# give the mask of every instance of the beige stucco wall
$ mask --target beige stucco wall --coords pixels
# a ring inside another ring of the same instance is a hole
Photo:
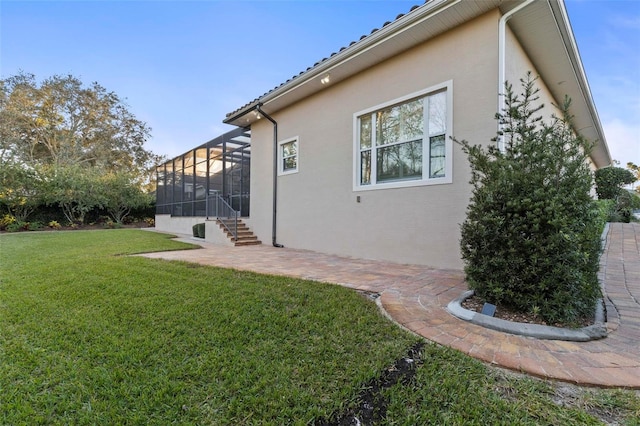
[[[453,143],[453,182],[449,184],[363,191],[354,191],[353,114],[360,111],[451,80],[453,84],[453,137],[487,145],[498,127],[494,118],[498,101],[498,21],[501,15],[495,10],[351,78],[333,85],[313,96],[271,115],[278,121],[279,141],[299,136],[299,173],[278,177],[278,222],[277,242],[289,247],[357,257],[428,265],[441,268],[463,268],[459,250],[460,228],[470,196],[468,163],[459,146]],[[273,144],[272,125],[264,119],[252,125],[251,215],[252,229],[264,243],[271,242]],[[526,56],[514,43],[510,43],[513,56],[522,56],[509,72],[509,77],[528,67]]]

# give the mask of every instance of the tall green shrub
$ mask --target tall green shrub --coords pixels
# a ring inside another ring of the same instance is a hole
[[[473,192],[466,219],[462,225],[461,248],[468,284],[480,296],[493,303],[505,304],[525,312],[535,312],[547,321],[569,323],[592,312],[599,294],[597,275],[600,249],[600,230],[597,209],[590,195],[592,176],[587,160],[591,145],[573,132],[568,111],[571,102],[567,97],[560,108],[562,115],[545,122],[537,115],[543,106],[539,105],[535,80],[529,75],[521,80],[523,93],[517,96],[510,85],[506,84],[506,106],[503,112],[495,115],[502,128],[495,140],[501,139],[504,149],[471,145],[465,141],[460,142],[471,164]]]

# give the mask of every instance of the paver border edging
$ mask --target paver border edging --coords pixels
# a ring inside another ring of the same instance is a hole
[[[508,321],[468,310],[462,307],[462,302],[474,294],[473,289],[465,292],[459,297],[452,301],[447,306],[447,311],[458,318],[486,328],[518,335],[548,340],[558,340],[584,342],[594,340],[601,339],[607,336],[607,328],[604,319],[604,310],[601,298],[596,305],[596,320],[594,324],[589,326],[578,329],[568,329],[557,327]]]

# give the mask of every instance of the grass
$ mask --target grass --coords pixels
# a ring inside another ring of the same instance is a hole
[[[9,234],[0,235],[0,424],[308,424],[354,406],[362,385],[378,375],[418,339],[383,318],[375,304],[351,290],[328,284],[122,255],[151,251],[191,248],[159,234],[135,230],[86,231]],[[386,391],[389,402],[388,424],[448,423],[456,424],[497,422],[595,424],[594,406],[618,413],[631,424],[640,412],[640,399],[630,392],[597,391],[568,408],[553,403],[553,395],[542,381],[502,378],[481,364],[455,351],[427,344],[425,362],[409,386],[397,386]]]
[[[426,347],[422,357],[424,363],[417,371],[416,375],[409,386],[397,385],[386,391],[386,397],[390,401],[387,416],[387,425],[445,424],[466,425],[599,425],[604,421],[616,424],[638,425],[640,421],[640,399],[636,393],[630,391],[585,389],[570,385],[544,381],[496,369],[489,369],[484,365],[454,350],[431,345]]]

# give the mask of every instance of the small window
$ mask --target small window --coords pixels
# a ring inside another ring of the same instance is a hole
[[[298,170],[299,153],[298,146],[298,138],[294,138],[279,142],[278,158],[279,166],[279,174],[282,175],[296,173]]]

